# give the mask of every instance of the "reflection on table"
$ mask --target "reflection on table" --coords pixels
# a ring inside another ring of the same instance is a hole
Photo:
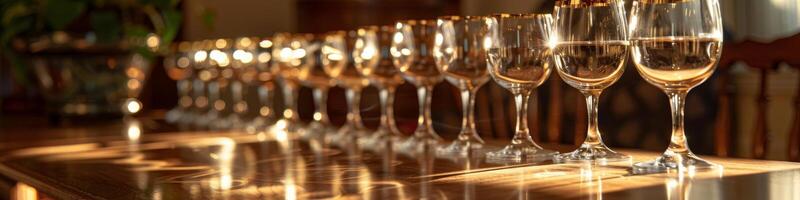
[[[394,142],[386,140],[381,151],[364,151],[356,141],[346,142],[344,146],[335,147],[322,137],[301,139],[292,133],[278,131],[253,134],[234,132],[189,132],[147,133],[140,122],[127,124],[121,135],[55,140],[45,144],[5,151],[0,167],[1,174],[20,182],[10,192],[18,199],[35,198],[37,194],[68,199],[78,198],[125,199],[307,199],[334,198],[361,199],[600,199],[607,198],[706,199],[761,199],[765,198],[788,199],[800,197],[792,187],[800,180],[800,163],[713,158],[709,159],[724,166],[724,170],[681,173],[636,175],[631,173],[629,162],[602,166],[583,164],[555,164],[548,162],[529,164],[499,164],[487,162],[483,157],[468,158],[436,157],[435,148],[420,147],[417,153],[401,153],[393,151]],[[659,154],[634,151],[623,151],[635,157],[633,162],[653,158]],[[487,141],[490,147],[499,148],[504,141]],[[566,146],[545,145],[552,149],[569,150]]]

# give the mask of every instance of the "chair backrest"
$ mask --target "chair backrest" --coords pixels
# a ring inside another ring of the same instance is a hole
[[[768,73],[777,69],[778,65],[785,63],[795,68],[800,68],[800,34],[781,39],[768,43],[749,41],[725,44],[722,55],[720,59],[718,73],[722,74],[718,80],[720,98],[718,104],[715,135],[715,153],[720,156],[727,156],[730,152],[729,147],[731,143],[732,108],[731,104],[732,92],[729,88],[731,80],[730,69],[736,62],[741,62],[754,69],[758,70],[759,78],[758,93],[756,99],[756,113],[754,130],[752,130],[753,138],[752,152],[754,158],[762,159],[766,157],[769,143],[789,141],[789,160],[800,161],[800,108],[800,97],[795,97],[795,112],[789,139],[774,138],[768,141],[768,105],[767,90],[769,82]],[[800,84],[797,88],[800,92]]]

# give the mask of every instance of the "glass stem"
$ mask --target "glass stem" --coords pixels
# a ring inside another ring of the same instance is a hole
[[[474,113],[475,95],[476,91],[468,89],[461,90],[462,110],[462,126],[461,131],[459,134],[458,139],[462,141],[468,141],[472,138],[477,138],[482,144],[483,142],[477,134],[474,119]]]
[[[213,82],[209,84],[208,89],[209,95],[208,93],[209,102],[211,106],[211,110],[218,111],[216,112],[222,111],[225,107],[224,102],[222,102],[221,95],[221,90],[220,83],[216,82]]]
[[[205,96],[205,88],[206,84],[201,81],[202,80],[196,79],[194,80],[193,81],[193,91],[195,98],[194,102],[196,107],[201,110],[205,108],[205,104],[204,106],[203,104],[205,100],[207,104],[207,96]]]
[[[313,90],[313,94],[314,102],[316,107],[314,115],[314,120],[318,122],[326,125],[329,124],[329,119],[327,109],[328,88],[316,88]]]
[[[397,130],[394,117],[394,110],[393,106],[395,97],[396,87],[386,87],[388,88],[381,89],[379,93],[381,107],[384,108],[381,110],[380,127],[384,129],[390,133],[399,133]]]
[[[260,117],[271,118],[273,109],[272,108],[273,105],[272,92],[271,88],[264,86],[260,86],[262,87],[258,87],[258,95],[259,99],[260,107],[258,112]]]
[[[587,137],[585,138],[584,145],[603,145],[602,139],[600,133],[598,125],[598,107],[599,99],[601,92],[600,90],[591,90],[587,91],[582,91],[586,99],[587,110],[588,124]]]
[[[419,112],[418,122],[418,126],[415,132],[415,137],[420,138],[427,138],[438,139],[439,137],[433,133],[432,129],[431,114],[431,107],[433,86],[424,86],[417,89],[418,94]]]
[[[297,112],[297,90],[296,86],[290,83],[283,82],[282,90],[284,99],[284,104],[285,108],[283,112],[283,118],[289,121],[294,122],[299,122],[299,116]]]
[[[360,107],[361,89],[356,89],[349,88],[345,90],[346,99],[349,110],[347,116],[347,123],[352,126],[358,129],[362,129],[364,127],[361,121],[360,111]]]
[[[512,140],[512,144],[521,144],[527,142],[532,141],[529,130],[527,120],[527,106],[531,90],[523,90],[514,94],[515,103],[516,107],[516,119],[515,134]]]
[[[247,103],[244,99],[245,94],[247,91],[245,87],[245,85],[240,82],[235,80],[236,81],[232,81],[230,86],[231,92],[231,97],[233,101],[233,110],[235,114],[240,115],[245,114],[243,113],[247,111]]]
[[[187,80],[179,80],[177,83],[177,90],[179,94],[179,100],[178,104],[182,109],[186,109],[190,106],[191,106],[191,88],[192,84],[191,81]],[[186,101],[190,102],[189,104],[185,103]]]
[[[672,117],[672,133],[669,148],[668,146],[668,151],[670,151],[681,154],[686,153],[691,153],[688,147],[687,142],[685,135],[684,128],[684,110],[685,98],[688,92],[689,91],[683,90],[678,90],[676,91],[667,91],[667,94],[670,100],[671,111]]]

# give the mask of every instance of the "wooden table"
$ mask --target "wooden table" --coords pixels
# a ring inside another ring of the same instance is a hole
[[[318,140],[305,141],[295,140],[292,134],[283,132],[252,134],[237,132],[162,132],[171,128],[161,123],[145,120],[122,123],[57,129],[3,124],[0,128],[0,168],[9,196],[66,199],[311,199],[330,198],[367,199],[649,199],[800,199],[800,163],[704,157],[724,166],[723,170],[687,173],[635,175],[630,173],[630,163],[616,163],[610,166],[596,166],[577,164],[555,164],[548,162],[533,164],[498,164],[479,159],[450,159],[423,152],[412,155],[389,151],[374,152],[353,146],[334,148]],[[635,161],[654,158],[658,153],[621,150],[634,156]],[[567,152],[571,147],[555,145],[545,146]],[[506,141],[491,141],[493,147]]]

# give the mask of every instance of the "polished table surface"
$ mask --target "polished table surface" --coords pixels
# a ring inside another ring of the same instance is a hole
[[[529,164],[495,163],[480,159],[458,159],[436,156],[434,152],[424,150],[408,153],[362,149],[355,145],[342,145],[334,147],[319,139],[301,140],[291,133],[280,131],[257,134],[237,132],[179,132],[160,122],[143,119],[128,119],[126,123],[56,128],[49,128],[29,122],[11,125],[7,122],[0,122],[0,174],[8,181],[13,181],[8,194],[19,199],[31,198],[70,199],[320,199],[334,198],[357,199],[800,199],[800,163],[705,157],[725,167],[721,170],[681,173],[631,174],[630,163],[613,163],[607,167],[582,164],[555,164],[548,162]],[[657,157],[657,153],[632,150],[620,150],[634,156],[634,162]],[[573,147],[557,145],[544,145],[564,152]],[[491,146],[501,146],[505,141],[488,141]],[[381,147],[392,146],[389,142]]]

